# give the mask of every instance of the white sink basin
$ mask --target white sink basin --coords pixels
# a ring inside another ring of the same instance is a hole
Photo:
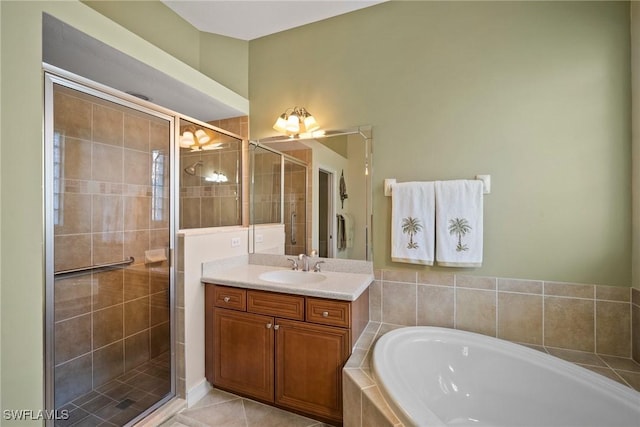
[[[312,272],[307,272],[292,270],[275,270],[260,274],[259,278],[262,280],[272,282],[284,284],[300,284],[300,285],[312,283],[317,283],[326,280],[326,276],[320,273]]]

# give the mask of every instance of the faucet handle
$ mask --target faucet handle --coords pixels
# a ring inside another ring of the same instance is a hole
[[[317,250],[313,249],[310,253],[309,255],[310,257],[314,257],[318,256],[318,254]]]
[[[313,271],[316,272],[321,272],[321,269],[320,264],[325,263],[325,261],[317,261],[314,266]]]
[[[292,258],[288,258],[288,262],[289,260],[292,264],[292,270],[298,270],[298,262],[297,260]]]

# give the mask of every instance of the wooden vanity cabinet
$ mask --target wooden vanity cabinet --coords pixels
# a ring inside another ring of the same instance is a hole
[[[206,323],[206,377],[214,386],[335,424],[342,424],[342,367],[351,354],[352,347],[368,320],[368,290],[356,301],[352,302],[229,287],[217,285],[206,285],[205,319]]]

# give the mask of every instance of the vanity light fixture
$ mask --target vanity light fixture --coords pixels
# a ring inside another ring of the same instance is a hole
[[[293,138],[296,137],[310,137],[319,132],[320,126],[312,115],[303,107],[296,107],[287,109],[286,111],[279,116],[273,127],[277,131],[288,135]]]
[[[192,151],[214,150],[224,148],[222,142],[214,143],[212,138],[204,129],[200,128],[196,129],[194,126],[190,126],[185,129],[180,138],[180,142],[179,144],[181,148],[188,148]]]

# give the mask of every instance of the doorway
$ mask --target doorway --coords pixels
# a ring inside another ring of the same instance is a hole
[[[318,215],[319,257],[333,258],[334,254],[334,228],[333,213],[334,209],[333,204],[333,173],[319,168],[318,177]]]
[[[48,409],[66,412],[71,423],[129,426],[175,395],[173,344],[173,270],[169,261],[174,242],[174,219],[170,173],[173,161],[174,118],[81,84],[47,73],[45,77],[45,198],[46,264],[46,396]]]

